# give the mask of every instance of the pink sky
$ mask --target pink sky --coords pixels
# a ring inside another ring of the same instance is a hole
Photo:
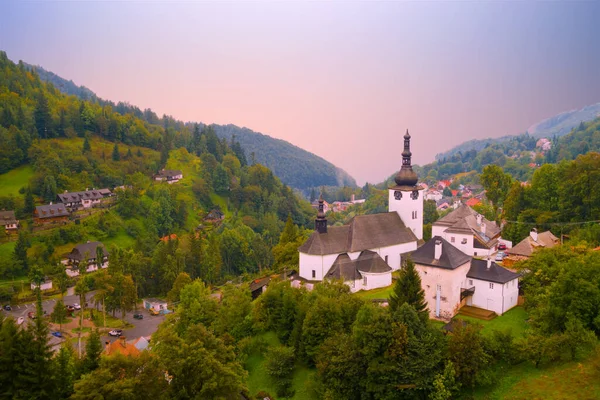
[[[285,140],[321,156],[350,173],[360,183],[381,181],[400,167],[402,136],[407,127],[413,136],[414,163],[432,162],[434,155],[466,140],[520,133],[534,123],[558,113],[600,101],[599,57],[600,33],[593,17],[600,9],[597,3],[522,3],[286,2],[165,2],[1,3],[0,8],[0,47],[12,59],[37,64],[96,92],[100,97],[116,101],[124,101],[181,119],[223,124],[231,123]]]

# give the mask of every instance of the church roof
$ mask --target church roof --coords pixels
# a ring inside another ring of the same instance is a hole
[[[521,275],[511,271],[492,262],[491,263],[490,268],[487,268],[487,260],[472,259],[470,269],[466,276],[469,278],[504,284],[517,278]]]
[[[484,243],[489,246],[493,239],[500,234],[500,229],[495,222],[487,220],[484,216],[481,217],[482,224],[481,225],[477,223],[477,217],[478,213],[470,207],[464,204],[462,204],[453,211],[437,221],[432,225],[437,226],[447,226],[446,232],[459,234],[472,233],[478,238],[481,243]]]
[[[439,236],[435,236],[419,248],[411,253],[410,256],[412,260],[416,264],[425,265],[447,269],[455,269],[464,264],[470,261],[472,257],[464,253],[460,250],[441,237]],[[435,247],[438,240],[442,242],[442,252],[440,258],[435,260]]]
[[[390,273],[392,269],[381,257],[379,254],[370,250],[366,250],[361,252],[357,259],[352,260],[347,253],[339,254],[328,272],[324,277],[328,279],[343,279],[344,281],[360,279],[362,278],[362,273]]]
[[[326,234],[315,231],[299,249],[302,253],[314,255],[337,254],[349,252],[354,252],[418,241],[412,230],[406,227],[396,212],[383,213],[357,216],[352,219],[348,225],[337,227],[328,227]]]

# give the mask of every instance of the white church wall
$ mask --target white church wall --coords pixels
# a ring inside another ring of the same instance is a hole
[[[473,256],[474,252],[473,243],[474,239],[472,234],[449,233],[447,231],[443,233],[442,237],[452,245],[466,254]],[[482,250],[481,248],[477,250]]]
[[[443,237],[444,235],[444,231],[449,228],[446,226],[439,226],[433,225],[432,228],[432,237],[437,236]]]
[[[491,282],[475,279],[467,278],[467,282],[469,287],[475,286],[475,292],[472,298],[472,305],[481,308],[496,312],[496,314],[501,315],[509,309],[515,306],[518,300],[518,278],[505,284]]]
[[[308,280],[314,280],[319,281],[323,280],[324,275],[328,272],[338,255],[339,254],[323,255],[312,255],[300,252],[299,255],[299,272],[301,277]]]
[[[363,278],[361,282],[361,289],[365,290],[369,290],[386,287],[392,285],[392,276],[391,271],[386,273],[369,273],[361,272]]]
[[[470,267],[470,261],[452,270],[416,264],[415,267],[421,277],[422,287],[425,292],[425,298],[428,304],[429,313],[431,318],[450,319],[455,315],[460,306],[460,298],[461,290],[464,286],[464,279]],[[440,308],[439,317],[436,313],[436,308],[437,288],[440,284]]]

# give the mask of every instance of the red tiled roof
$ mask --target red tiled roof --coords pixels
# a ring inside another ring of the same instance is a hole
[[[472,198],[467,201],[466,200],[466,205],[471,207],[481,203],[481,200],[476,198]]]

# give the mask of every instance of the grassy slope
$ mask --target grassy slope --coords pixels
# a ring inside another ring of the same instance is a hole
[[[527,312],[525,311],[523,307],[517,306],[500,316],[499,316],[489,321],[482,320],[465,316],[459,315],[455,318],[463,319],[467,321],[473,322],[481,324],[484,328],[482,332],[484,334],[488,334],[493,330],[503,330],[510,329],[515,337],[519,337],[523,335],[528,326],[527,322],[528,316]]]
[[[249,356],[246,362],[246,368],[249,372],[248,379],[248,388],[252,397],[261,390],[266,391],[272,395],[275,395],[275,387],[272,382],[266,371],[265,364],[265,359],[263,355],[259,354],[254,354]],[[294,373],[293,382],[293,386],[295,391],[294,400],[312,400],[306,384],[309,379],[314,375],[315,371],[304,366],[298,365]],[[280,343],[274,332],[269,332],[261,336],[267,341],[269,346],[278,346]]]
[[[0,195],[19,195],[19,189],[26,186],[29,180],[33,174],[33,169],[30,165],[25,165],[0,175]]]
[[[388,299],[393,291],[394,284],[387,287],[375,289],[367,291],[360,291],[355,294],[364,299],[370,300],[377,299]]]

